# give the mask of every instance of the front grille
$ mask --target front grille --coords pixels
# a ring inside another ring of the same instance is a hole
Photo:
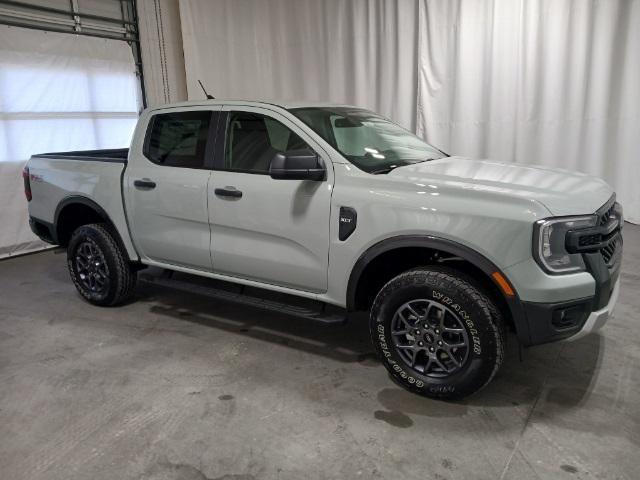
[[[580,247],[587,247],[591,245],[595,245],[599,244],[601,239],[601,235],[599,234],[593,234],[591,235],[584,235],[579,238],[579,243],[578,243]]]
[[[605,263],[608,267],[612,267],[615,262],[615,258],[620,240],[619,238],[615,238],[606,246],[600,250],[602,256]]]
[[[609,207],[609,202],[605,206],[606,210],[602,213],[599,216],[599,221],[598,225],[603,226],[607,224],[608,223],[616,208],[616,203],[612,202]]]
[[[598,212],[598,226],[606,226],[610,221],[615,220],[619,221],[620,225],[609,237],[611,240],[603,247],[599,251],[605,263],[609,269],[614,267],[620,256],[619,254],[622,247],[621,227],[622,227],[621,209],[619,205],[615,200],[614,196]]]

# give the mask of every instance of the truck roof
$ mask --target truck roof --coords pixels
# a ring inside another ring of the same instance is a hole
[[[256,106],[266,106],[264,105],[277,106],[286,109],[296,108],[329,107],[337,107],[360,108],[352,105],[324,102],[303,101],[287,100],[256,100],[234,99],[203,99],[201,100],[194,100],[165,104],[160,106],[149,108],[150,111],[166,109],[167,108],[195,106],[216,105],[233,105]]]

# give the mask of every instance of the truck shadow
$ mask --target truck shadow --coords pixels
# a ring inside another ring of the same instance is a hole
[[[150,303],[149,309],[153,313],[167,316],[259,340],[282,345],[312,354],[326,357],[344,363],[378,363],[372,348],[367,328],[366,317],[360,314],[341,324],[326,324],[237,303],[208,297],[200,294],[185,292],[141,282],[137,289],[137,300]],[[217,282],[200,279],[192,279],[200,284],[207,283],[220,287]]]
[[[204,295],[176,290],[141,282],[137,290],[138,301],[148,303],[152,313],[262,341],[280,345],[347,364],[358,364],[363,367],[376,367],[383,368],[372,347],[368,329],[368,320],[365,314],[350,315],[346,324],[325,324],[223,300],[209,298]],[[556,343],[523,349],[521,361],[517,341],[511,333],[507,340],[507,347],[503,366],[489,386],[474,396],[454,403],[462,413],[469,407],[525,407],[541,396],[559,411],[580,407],[589,397],[599,369],[604,349],[603,336],[595,334],[571,343]],[[406,392],[390,383],[388,388],[378,393],[378,401],[390,411],[424,412],[425,401],[432,406],[430,413],[437,415],[436,402]],[[200,278],[199,282],[208,282]]]

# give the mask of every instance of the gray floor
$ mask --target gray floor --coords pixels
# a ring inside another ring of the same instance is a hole
[[[67,276],[64,255],[47,252],[0,262],[0,479],[199,479],[419,479],[640,478],[640,228],[627,224],[622,290],[615,317],[602,332],[572,344],[556,344],[528,349],[521,364],[513,341],[500,375],[481,394],[459,403],[437,402],[411,395],[393,384],[372,354],[363,320],[342,326],[323,326],[151,285],[140,285],[135,302],[121,308],[101,309],[82,302]]]

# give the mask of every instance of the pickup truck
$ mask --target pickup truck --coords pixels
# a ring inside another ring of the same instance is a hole
[[[513,331],[518,342],[525,346],[581,337],[601,327],[611,315],[618,294],[622,247],[622,210],[612,189],[601,179],[574,172],[448,155],[389,120],[364,109],[342,105],[203,100],[152,108],[142,112],[129,149],[38,154],[29,159],[23,174],[32,230],[43,240],[66,248],[70,277],[82,297],[94,305],[109,306],[124,303],[134,291],[138,271],[149,266],[193,274],[306,299],[342,312],[368,311],[372,343],[392,378],[412,392],[435,398],[456,399],[476,392],[492,380],[504,359],[505,330]]]

